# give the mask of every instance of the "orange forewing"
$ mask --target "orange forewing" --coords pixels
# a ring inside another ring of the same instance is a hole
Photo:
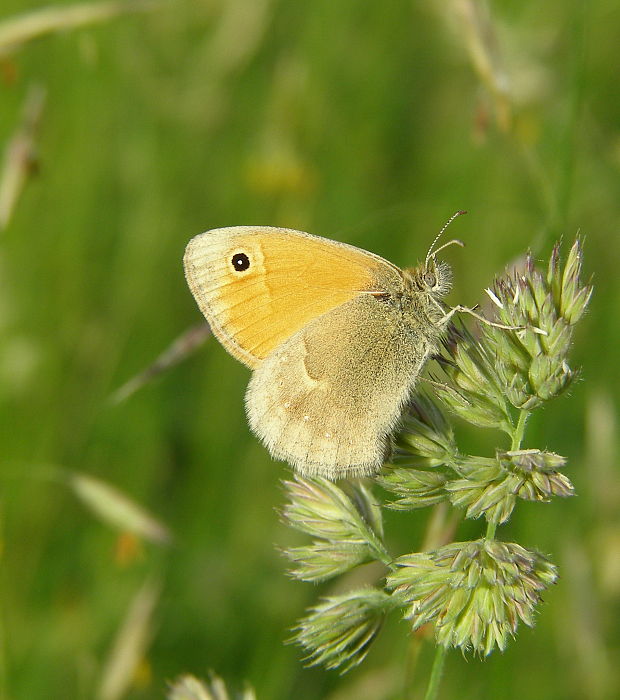
[[[184,262],[188,283],[200,309],[207,319],[214,333],[231,354],[253,369],[275,348],[310,321],[364,292],[380,292],[383,288],[382,281],[402,275],[400,270],[383,258],[354,247],[297,231],[267,227],[232,227],[212,230],[195,237],[187,246]],[[236,271],[232,262],[235,255],[246,255],[249,262],[248,270]]]

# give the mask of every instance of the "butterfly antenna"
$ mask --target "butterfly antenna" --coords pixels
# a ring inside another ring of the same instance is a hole
[[[450,245],[455,244],[459,245],[463,248],[464,244],[460,240],[454,239],[446,243],[439,248],[433,251],[434,246],[451,223],[458,217],[467,213],[465,210],[459,210],[453,214],[441,229],[433,241],[429,249],[425,259],[425,267],[427,267],[430,259],[435,257],[436,254]]]

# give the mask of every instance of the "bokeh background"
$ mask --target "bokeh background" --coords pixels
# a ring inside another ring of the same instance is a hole
[[[537,259],[547,259],[554,240],[585,236],[585,276],[594,275],[595,292],[590,312],[577,331],[572,363],[584,369],[571,391],[532,417],[525,443],[564,454],[579,497],[549,504],[521,504],[499,536],[548,553],[561,569],[561,580],[546,596],[535,629],[522,628],[508,650],[481,661],[450,653],[441,698],[612,699],[620,696],[620,486],[617,463],[620,222],[620,5],[614,0],[486,3],[463,0],[356,2],[276,0],[182,0],[138,5],[58,2],[45,14],[26,15],[48,6],[34,0],[3,0],[0,10],[0,141],[5,148],[0,183],[0,696],[7,698],[159,698],[182,671],[206,676],[211,668],[239,689],[248,681],[261,699],[421,698],[433,650],[424,646],[414,672],[409,674],[407,625],[390,621],[364,664],[346,676],[303,666],[299,649],[283,643],[306,607],[347,582],[318,587],[291,581],[278,548],[303,541],[279,521],[285,465],[273,463],[247,429],[242,399],[249,372],[210,340],[192,350],[186,331],[202,321],[182,275],[183,246],[196,233],[222,225],[265,224],[298,228],[366,247],[403,266],[419,259],[442,224],[457,209],[469,210],[451,229],[468,247],[445,252],[456,273],[451,303],[476,304],[495,274],[531,247]],[[422,542],[427,513],[387,516],[388,540],[395,554],[414,550]],[[471,452],[492,453],[499,436],[459,426],[459,437]],[[139,388],[127,385],[180,337],[169,367]],[[477,537],[483,523],[466,523],[458,537]]]

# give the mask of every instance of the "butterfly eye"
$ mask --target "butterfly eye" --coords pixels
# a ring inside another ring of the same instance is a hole
[[[234,269],[239,272],[247,270],[250,266],[250,261],[248,257],[245,253],[238,253],[233,256],[231,261]]]
[[[424,281],[427,286],[431,288],[435,287],[437,283],[437,279],[435,274],[431,272],[426,272],[424,275]]]

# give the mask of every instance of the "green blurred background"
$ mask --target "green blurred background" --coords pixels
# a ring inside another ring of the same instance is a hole
[[[403,266],[417,261],[445,220],[457,209],[469,210],[451,229],[468,247],[445,251],[456,275],[451,303],[476,304],[495,274],[530,247],[542,261],[560,236],[569,244],[579,230],[585,237],[586,276],[594,274],[595,292],[590,312],[578,329],[572,363],[583,368],[581,382],[532,418],[525,443],[564,454],[579,498],[520,506],[498,536],[548,553],[561,569],[561,581],[545,597],[536,629],[522,628],[508,650],[481,661],[450,653],[441,698],[609,699],[619,697],[620,489],[617,464],[617,432],[620,178],[620,6],[616,0],[476,3],[465,0],[358,2],[275,0],[179,0],[24,42],[0,54],[0,141],[5,145],[4,173],[14,165],[9,143],[24,121],[24,104],[37,85],[46,93],[34,139],[36,159],[0,233],[0,617],[0,693],[7,698],[158,698],[166,694],[166,683],[185,671],[205,677],[211,668],[238,687],[251,682],[260,699],[402,698],[408,640],[406,623],[390,621],[363,666],[345,676],[302,666],[300,650],[282,643],[306,607],[347,582],[318,587],[291,581],[277,547],[303,541],[278,521],[286,466],[274,463],[247,430],[242,399],[249,372],[211,341],[119,404],[109,397],[201,318],[183,278],[181,258],[188,239],[217,226],[259,224],[293,227],[363,246]],[[91,475],[126,495],[171,528],[175,543],[166,547],[115,528],[77,497],[61,470]],[[387,539],[396,554],[419,547],[428,514],[389,514]],[[498,435],[459,428],[459,438],[475,453],[493,453]],[[430,645],[422,654],[406,696],[422,697],[432,657]],[[113,686],[119,634],[129,649],[145,650]],[[44,6],[33,0],[2,0],[0,38],[9,18]],[[484,524],[468,522],[458,531],[459,538],[477,537]]]

